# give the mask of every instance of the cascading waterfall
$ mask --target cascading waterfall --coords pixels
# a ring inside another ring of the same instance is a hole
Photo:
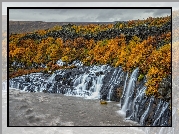
[[[178,124],[178,119],[175,117],[178,117],[177,109],[176,107],[172,107],[172,125],[173,123],[172,127],[156,127],[154,130],[154,127],[148,127],[142,128],[143,127],[138,128],[141,129],[146,133],[144,134],[149,134],[153,133],[158,134],[178,134],[178,129],[179,131]],[[160,102],[162,102],[161,100]]]
[[[112,68],[108,65],[104,65],[96,66],[96,65],[88,67],[87,66],[83,66],[81,62],[77,61],[72,63],[72,65],[76,65],[79,67],[68,70],[70,69],[59,70],[55,71],[52,75],[45,75],[42,73],[34,73],[27,75],[17,77],[9,80],[9,86],[15,88],[27,91],[34,92],[41,92],[43,91],[51,93],[61,93],[67,95],[74,95],[79,97],[83,97],[93,99],[99,99],[100,97],[100,91],[103,84],[103,79],[106,75],[111,69]],[[62,64],[62,61],[58,61],[58,64],[62,65],[65,64],[65,63]]]
[[[9,85],[10,87],[32,92],[40,92],[44,91],[50,93],[60,93],[64,94],[68,96],[72,96],[84,97],[87,99],[105,99],[109,101],[114,100],[114,93],[118,87],[123,86],[123,91],[122,96],[120,101],[121,107],[120,113],[124,113],[126,118],[137,122],[143,126],[147,125],[154,126],[167,126],[169,118],[170,113],[169,108],[169,103],[162,100],[158,100],[153,97],[146,97],[145,92],[147,87],[145,86],[146,80],[145,78],[140,84],[136,85],[136,83],[138,76],[139,68],[136,68],[129,77],[129,73],[124,72],[121,67],[114,68],[108,65],[103,65],[95,66],[97,65],[89,66],[85,66],[79,61],[71,63],[77,65],[77,67],[72,69],[57,70],[52,74],[34,73],[27,75],[17,77],[9,80]],[[59,66],[66,64],[61,62],[63,61],[58,61]],[[150,124],[146,121],[150,120]],[[156,106],[153,105],[157,102]]]
[[[75,79],[74,82],[73,87],[74,85],[74,90],[71,92],[73,93],[69,92],[68,91],[67,95],[74,94],[77,96],[81,96],[86,98],[89,99],[99,99],[100,95],[99,92],[101,88],[101,87],[103,84],[104,72],[107,71],[108,68],[109,70],[108,66],[102,65],[104,66],[94,66],[89,69],[88,73],[84,72],[86,73],[82,74]]]
[[[132,73],[130,79],[129,78],[129,82],[127,86],[127,88],[126,86],[126,82],[124,87],[125,89],[123,95],[124,99],[124,103],[121,110],[122,112],[126,113],[126,111],[128,107],[132,100],[131,99],[133,98],[133,94],[135,86],[136,80],[137,82],[137,77],[139,69],[140,68],[136,68]]]
[[[75,84],[75,88],[76,92],[75,90],[76,93],[74,93],[78,96],[83,96],[83,94],[85,98],[85,93],[87,93],[88,92],[87,87],[87,86],[89,79],[89,74],[85,74],[83,75],[82,75],[78,78],[77,79],[74,84]]]
[[[153,126],[168,126],[169,124],[169,117],[170,113],[169,108],[169,103],[164,101],[160,99],[154,98],[153,96],[149,97],[146,96],[145,93],[147,87],[145,86],[146,80],[145,78],[138,87],[134,93],[134,91],[136,87],[136,82],[137,78],[138,68],[136,68],[133,72],[128,80],[126,75],[126,78],[124,86],[123,94],[121,98],[121,110],[119,110],[120,115],[121,114],[125,114],[126,119],[129,119],[137,122],[141,125],[144,126],[148,125]],[[146,124],[147,120],[150,120],[150,124]],[[155,103],[154,105],[154,101],[156,103],[157,101],[157,106]]]
[[[116,95],[116,93],[117,89],[121,86],[119,85],[123,85],[123,78],[125,75],[125,73],[123,72],[121,67],[116,67],[118,68],[112,68],[105,76],[103,80],[103,84],[101,88],[100,93],[101,97],[100,98],[105,100],[112,101],[120,101],[117,99],[119,99]]]
[[[98,99],[100,98],[100,90],[102,86],[102,82],[104,81],[102,81],[104,77],[104,75],[102,75],[98,77],[96,81],[93,81],[93,86],[91,88],[95,91],[93,91],[91,96],[88,97],[88,99],[95,99],[93,98]]]

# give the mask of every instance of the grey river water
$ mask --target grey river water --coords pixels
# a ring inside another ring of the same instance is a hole
[[[9,92],[9,125],[12,126],[139,126],[135,122],[127,121],[117,112],[119,109],[118,102],[110,102],[106,105],[101,105],[99,100],[86,99],[78,97],[69,96],[65,96],[61,94],[39,93],[29,93],[18,90],[11,89]]]

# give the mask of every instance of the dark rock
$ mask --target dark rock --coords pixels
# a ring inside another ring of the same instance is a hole
[[[118,68],[112,68],[111,71],[106,74],[103,80],[103,85],[100,91],[102,97],[103,96],[107,96],[113,99],[114,100],[118,100],[118,98],[115,98],[114,93],[117,88],[118,86],[119,88],[122,78],[123,80],[124,74],[124,73],[120,67]],[[112,93],[109,93],[109,89],[111,92]]]
[[[30,82],[30,78],[28,77],[29,76],[25,77],[25,80],[26,82]]]
[[[96,76],[102,75],[105,74],[101,71],[99,72],[94,73],[96,74]]]
[[[167,78],[163,78],[163,79],[159,84],[158,92],[161,94],[162,97],[163,95],[164,99],[169,100],[171,97],[171,75],[168,75]]]

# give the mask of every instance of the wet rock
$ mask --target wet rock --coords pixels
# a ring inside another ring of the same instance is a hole
[[[62,80],[63,78],[63,76],[61,75],[56,75],[54,79],[56,80],[54,81],[58,81],[57,82]]]
[[[95,76],[103,75],[103,72],[102,71],[94,73],[97,75]]]
[[[106,74],[103,80],[103,85],[100,91],[101,97],[104,98],[106,98],[102,96],[109,96],[107,97],[110,101],[112,97],[113,100],[118,100],[114,95],[114,93],[117,88],[118,86],[119,88],[122,78],[123,80],[124,72],[123,73],[122,68],[118,67],[120,68],[112,68],[110,72],[107,73],[107,76]]]
[[[121,99],[123,90],[123,86],[119,87],[117,87],[115,91],[114,91],[112,96],[113,96],[111,100],[119,102]]]
[[[25,77],[25,80],[26,82],[30,82],[30,78],[28,77],[29,76]]]
[[[45,89],[41,92],[48,93],[48,90]]]

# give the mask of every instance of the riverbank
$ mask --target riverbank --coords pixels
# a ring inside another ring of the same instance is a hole
[[[37,93],[24,92],[19,90],[15,90],[10,88],[9,93],[9,125],[12,126],[138,126],[138,124],[132,122],[124,121],[126,119],[117,113],[119,109],[118,102],[110,102],[106,105],[101,105],[99,100],[93,100],[76,97],[69,96],[65,96],[61,94],[55,94],[45,93],[41,92]]]

